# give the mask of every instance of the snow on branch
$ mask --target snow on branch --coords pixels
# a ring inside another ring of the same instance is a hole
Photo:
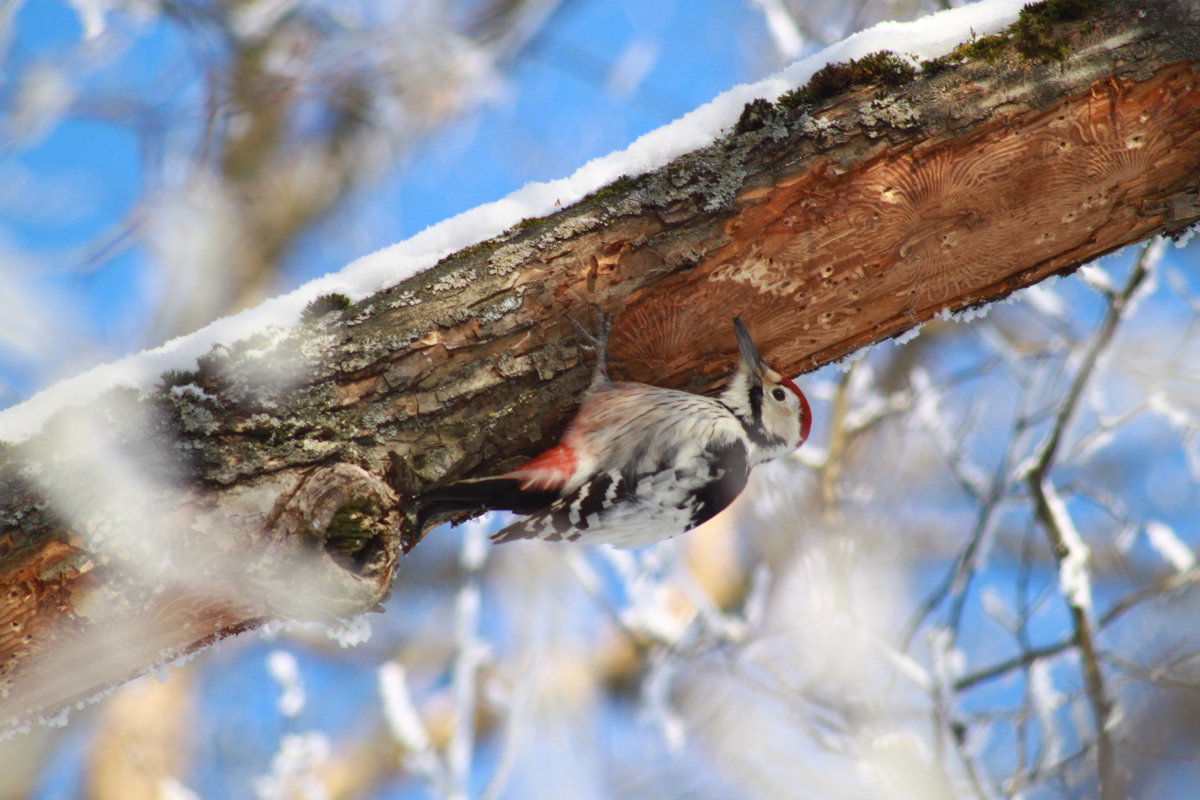
[[[774,101],[779,95],[807,81],[820,67],[889,48],[924,60],[942,56],[971,35],[992,33],[1013,21],[1024,0],[987,0],[904,23],[887,22],[856,34],[761,81],[736,86],[675,121],[643,135],[626,149],[586,163],[569,177],[527,185],[504,198],[461,213],[403,241],[360,258],[341,269],[238,314],[220,319],[200,330],[63,381],[0,413],[0,440],[14,442],[31,436],[55,411],[67,405],[84,402],[115,386],[149,387],[165,371],[194,369],[197,359],[219,345],[227,345],[274,329],[294,326],[309,303],[324,295],[339,294],[357,302],[426,270],[453,253],[507,231],[525,219],[542,217],[581,199],[621,178],[633,177],[658,169],[677,157],[710,145],[737,122],[745,104],[759,97]],[[83,3],[89,22],[103,23],[94,3]]]

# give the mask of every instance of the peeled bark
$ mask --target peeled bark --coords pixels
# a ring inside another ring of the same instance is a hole
[[[89,408],[63,411],[32,440],[0,450],[0,575],[0,725],[55,710],[218,639],[276,618],[340,619],[373,608],[385,596],[404,537],[412,544],[409,498],[441,480],[502,470],[533,454],[560,432],[589,376],[564,315],[582,318],[593,301],[615,314],[611,359],[631,379],[704,391],[714,390],[734,359],[730,316],[742,315],[772,365],[801,374],[950,311],[992,301],[1137,240],[1181,231],[1200,220],[1200,45],[1195,34],[1198,0],[1153,3],[1110,3],[1103,16],[1059,31],[1073,51],[1065,61],[1044,63],[1012,54],[996,63],[966,62],[894,89],[863,86],[804,112],[755,102],[727,137],[649,174],[620,181],[545,219],[525,221],[499,237],[459,252],[418,276],[277,338],[231,344],[205,357],[194,373],[168,375],[154,391],[115,391]]]

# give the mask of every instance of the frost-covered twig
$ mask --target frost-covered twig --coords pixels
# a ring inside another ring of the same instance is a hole
[[[652,646],[651,640],[639,630],[635,630],[603,590],[599,577],[589,564],[583,550],[573,547],[562,548],[560,556],[577,579],[584,590],[611,621],[616,629],[625,636],[630,645],[642,656],[648,654]]]
[[[826,459],[819,473],[819,496],[823,513],[833,519],[837,519],[838,496],[837,488],[843,470],[850,433],[847,424],[850,402],[850,387],[858,362],[854,362],[847,371],[839,376],[832,406],[829,427],[829,442]]]
[[[928,642],[932,665],[930,690],[932,698],[935,729],[939,748],[945,739],[949,738],[966,774],[974,796],[983,800],[993,797],[995,792],[986,783],[973,755],[968,750],[965,731],[957,719],[952,707],[951,672],[956,668],[957,654],[953,652],[954,642],[952,633],[943,628],[931,632]]]
[[[949,597],[954,597],[955,601],[950,614],[951,630],[956,632],[960,625],[965,599],[978,566],[979,555],[992,530],[994,517],[1007,493],[1009,485],[1008,474],[1013,452],[1011,445],[1006,448],[987,488],[977,486],[969,492],[978,499],[979,504],[974,527],[966,545],[939,584],[924,600],[909,626],[904,641],[906,647],[931,613]],[[959,484],[968,490],[968,484],[960,478]]]
[[[480,601],[480,572],[489,552],[485,523],[474,521],[466,525],[460,561],[465,574],[456,602],[456,655],[453,676],[454,724],[446,758],[449,782],[447,797],[453,800],[468,797],[469,776],[475,741],[476,703],[478,670],[487,653],[487,645],[478,636]]]
[[[1171,665],[1167,665],[1153,669],[1149,669],[1133,661],[1110,654],[1105,659],[1117,669],[1138,680],[1146,683],[1192,693],[1200,693],[1200,682],[1195,679],[1183,679],[1173,676],[1165,671]],[[1199,654],[1193,650],[1177,661],[1195,662]]]
[[[1084,389],[1093,375],[1097,361],[1107,348],[1136,293],[1157,263],[1164,249],[1159,238],[1142,246],[1129,277],[1119,293],[1109,296],[1106,314],[1090,343],[1068,392],[1056,415],[1047,440],[1040,446],[1036,459],[1027,473],[1027,478],[1030,482],[1039,481],[1051,470],[1057,456],[1061,441],[1079,403]]]
[[[523,733],[528,726],[534,691],[541,673],[544,645],[541,637],[535,637],[528,661],[513,672],[521,678],[515,690],[511,692],[506,707],[506,720],[502,736],[503,743],[491,776],[486,787],[480,796],[480,800],[495,800],[503,790],[515,763]]]
[[[1021,654],[965,675],[955,681],[954,688],[960,692],[1001,677],[1015,669],[1028,667],[1037,661],[1058,655],[1074,647],[1076,643],[1073,636],[1048,645],[1022,648]],[[1200,584],[1200,570],[1194,569],[1188,572],[1169,575],[1149,585],[1130,592],[1118,600],[1093,625],[1097,631],[1103,630],[1129,611],[1148,600],[1155,599],[1187,587]]]
[[[1018,602],[1017,621],[1014,631],[1021,652],[1028,652],[1032,647],[1029,626],[1036,604],[1030,602],[1030,581],[1033,570],[1034,558],[1032,541],[1033,532],[1031,526],[1023,537],[1020,564],[1017,577],[1016,594]],[[1022,700],[1015,719],[1015,762],[1010,778],[1005,784],[1005,790],[1012,795],[1018,792],[1025,783],[1027,770],[1026,762],[1030,738],[1029,721],[1033,714],[1034,698],[1027,672],[1027,678],[1022,688]],[[1042,740],[1038,737],[1039,746],[1033,758],[1034,768],[1040,763],[1044,749],[1040,744]]]
[[[475,749],[476,702],[478,694],[478,671],[488,652],[487,644],[479,638],[480,595],[480,574],[488,554],[487,523],[480,519],[466,523],[460,557],[463,579],[456,598],[455,625],[455,653],[452,682],[453,712],[452,728],[444,759],[432,747],[425,727],[410,698],[403,668],[394,662],[382,665],[379,676],[386,717],[394,737],[410,756],[414,770],[425,777],[445,799],[458,800],[468,797],[470,771]]]
[[[1148,600],[1156,598],[1192,585],[1200,584],[1200,570],[1194,569],[1186,572],[1171,574],[1149,585],[1133,591],[1129,593],[1114,603],[1105,614],[1099,618],[1098,627],[1102,629],[1136,606]]]
[[[1121,798],[1109,726],[1114,705],[1106,692],[1095,641],[1095,631],[1091,619],[1090,592],[1086,562],[1087,551],[1075,529],[1065,505],[1058,495],[1049,477],[1066,431],[1087,385],[1093,375],[1099,358],[1109,345],[1135,294],[1150,273],[1162,252],[1162,241],[1156,240],[1144,245],[1121,292],[1106,293],[1108,308],[1099,329],[1088,346],[1080,366],[1056,415],[1047,439],[1041,446],[1026,476],[1034,503],[1035,515],[1047,535],[1059,565],[1061,586],[1069,605],[1074,633],[1074,644],[1079,648],[1087,698],[1092,710],[1096,732],[1097,761],[1101,799]]]
[[[1028,667],[1040,660],[1057,655],[1076,645],[1073,637],[1045,646],[1025,649],[1018,655],[993,665],[962,676],[953,683],[956,691],[962,692],[981,684],[1001,677],[1015,669]]]
[[[279,685],[281,692],[278,704],[279,712],[288,719],[294,719],[304,707],[306,698],[299,676],[298,664],[293,654],[285,650],[275,650],[269,654],[267,661],[268,670]]]
[[[1011,487],[1009,472],[1023,426],[1024,410],[1031,394],[1028,380],[1021,379],[1024,389],[1018,397],[1017,422],[990,480],[985,482],[978,467],[966,461],[962,453],[964,436],[950,437],[941,432],[939,422],[943,415],[938,408],[940,398],[927,375],[916,391],[923,396],[916,409],[925,417],[927,429],[963,492],[978,504],[975,523],[967,543],[941,580],[920,604],[903,639],[906,649],[930,615],[950,597],[954,602],[949,613],[950,628],[956,635],[960,626],[966,599],[991,536],[995,518]],[[1019,376],[1020,358],[1012,357],[1005,360],[1011,370]]]
[[[407,766],[415,773],[423,777],[443,795],[448,784],[446,765],[432,746],[427,730],[412,700],[403,666],[396,662],[386,662],[378,668],[378,681],[384,715],[393,738],[405,753]]]
[[[304,800],[326,800],[328,794],[319,776],[321,766],[328,760],[331,747],[328,738],[319,731],[296,732],[292,730],[282,737],[272,761],[270,772],[253,780],[255,793],[261,800],[281,800],[285,798],[298,797]],[[305,695],[296,659],[289,651],[275,649],[267,658],[267,669],[279,685],[281,693],[278,703],[279,712],[289,721],[289,728],[293,728],[295,720],[305,706]]]

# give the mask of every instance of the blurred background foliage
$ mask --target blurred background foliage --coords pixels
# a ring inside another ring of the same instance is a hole
[[[131,683],[57,727],[42,727],[0,743],[0,794],[16,798],[674,798],[1095,797],[1099,761],[1108,765],[1134,798],[1179,798],[1200,780],[1196,568],[1200,490],[1197,247],[1157,242],[1113,255],[1076,276],[1037,286],[970,319],[934,321],[912,337],[802,378],[817,413],[813,439],[793,458],[761,470],[735,509],[685,537],[633,553],[531,543],[484,546],[498,517],[433,534],[402,564],[387,611],[334,632],[296,627],[226,642],[183,666]],[[882,19],[910,19],[952,3],[801,0],[257,0],[2,0],[0,13],[0,405],[92,364],[162,342],[534,180],[560,177],[711,98]]]

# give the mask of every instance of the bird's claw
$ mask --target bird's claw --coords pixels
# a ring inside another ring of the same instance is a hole
[[[593,302],[590,306],[595,319],[594,324],[596,332],[592,333],[582,324],[572,317],[567,316],[568,320],[576,330],[580,340],[579,346],[583,349],[599,355],[605,353],[611,329],[611,317],[598,305]]]
[[[607,365],[607,347],[611,329],[611,316],[605,312],[599,305],[592,303],[590,307],[594,316],[595,334],[588,330],[579,322],[572,317],[566,317],[576,330],[578,335],[578,345],[582,351],[593,353],[597,359],[597,363],[593,380],[593,384],[608,382]]]

